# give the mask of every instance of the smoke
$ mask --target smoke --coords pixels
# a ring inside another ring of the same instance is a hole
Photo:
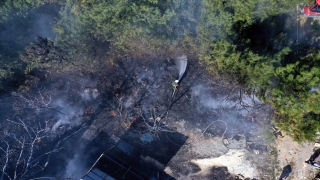
[[[92,165],[97,159],[101,152],[98,151],[97,144],[94,143],[99,143],[102,141],[96,140],[88,141],[84,140],[81,138],[82,134],[78,134],[70,140],[65,145],[69,152],[66,154],[61,154],[61,156],[60,157],[64,159],[66,164],[65,163],[64,169],[63,178],[69,179],[79,179],[85,175]]]
[[[95,88],[87,88],[81,93],[81,97],[82,97],[84,101],[87,101],[96,99],[99,94],[98,90]]]
[[[51,39],[51,40],[55,40],[56,35],[53,29],[53,24],[54,26],[55,19],[59,17],[60,6],[55,4],[46,4],[36,9],[30,10],[29,13],[30,25],[29,23],[30,28],[29,32],[30,36],[30,40],[34,40],[34,34]]]
[[[191,88],[191,100],[196,103],[197,111],[203,113],[210,111],[215,112],[216,117],[207,117],[208,122],[212,122],[215,118],[222,120],[226,122],[228,127],[227,130],[229,131],[226,133],[232,136],[238,133],[241,134],[245,134],[253,130],[253,128],[257,126],[253,122],[259,115],[257,114],[256,107],[262,103],[256,96],[252,95],[248,95],[242,92],[240,97],[239,91],[236,91],[228,93],[223,89],[218,89],[222,87],[217,87],[214,89],[207,84],[203,83],[195,86]],[[218,127],[223,130],[226,126],[222,125]],[[258,130],[257,128],[254,130]],[[217,126],[217,124],[214,125]]]
[[[44,37],[54,40],[56,36],[54,31],[53,30],[53,23],[55,18],[58,17],[58,12],[60,8],[57,6],[51,6],[53,5],[49,6],[42,7],[43,11],[41,11],[33,12],[30,16],[31,19],[33,19],[31,26],[30,33],[35,32],[34,34],[36,34],[42,37]],[[34,39],[34,36],[31,36],[32,39]]]
[[[58,14],[60,7],[56,5],[45,5],[39,8],[29,10],[25,12],[26,16],[22,17],[18,15],[14,16],[9,20],[3,24],[4,28],[0,28],[0,54],[9,55],[18,55],[17,52],[22,50],[28,45],[29,41],[34,41],[35,35],[39,35],[53,40],[55,39],[55,34],[52,27],[55,18],[57,18],[59,14]]]
[[[157,71],[150,69],[146,73],[147,69],[144,70],[138,75],[130,93],[129,87],[124,91],[129,93],[120,95],[124,99],[117,97],[121,104],[126,108],[131,108],[136,102],[140,101],[140,97],[144,98],[139,105],[145,113],[149,112],[151,107],[159,105],[159,110],[168,100],[166,94],[171,94],[172,86],[162,82],[170,82],[165,77],[171,72],[167,71]],[[87,87],[91,80],[86,81],[85,79],[75,78],[77,79],[77,83],[82,85],[81,87],[77,86],[69,86],[70,90],[69,98],[74,98],[71,100],[63,99],[62,96],[58,96],[59,98],[53,102],[54,108],[60,111],[61,113],[56,112],[55,116],[57,119],[51,130],[55,131],[60,127],[65,125],[72,126],[79,125],[82,121],[82,116],[85,111],[84,105],[77,105],[78,101],[92,105],[98,103],[94,102],[100,94],[97,88],[82,88]],[[201,104],[197,106],[198,110],[202,112],[206,111],[201,107],[204,107],[210,110],[229,108],[233,106],[231,102],[226,100],[224,96],[220,96],[214,93],[207,84],[200,84],[192,87],[191,98],[194,102]],[[50,13],[36,11],[34,14],[30,15],[32,19],[28,26],[24,25],[18,30],[21,31],[27,30],[26,39],[30,40],[34,38],[34,34],[54,39],[55,35],[52,30],[51,23],[53,20],[54,15],[49,15]],[[73,152],[73,157],[68,156],[67,162],[65,167],[66,171],[66,177],[71,177],[79,179],[89,169],[82,164],[88,160],[87,153],[84,149],[78,144],[68,148],[68,150]],[[177,67],[179,71],[179,76],[178,80],[180,81],[183,77],[187,67],[187,56],[183,55],[177,58]],[[110,118],[103,113],[95,112],[97,117],[93,117],[96,124],[90,124],[91,127],[98,128],[104,126],[105,120]],[[239,114],[232,113],[219,116],[230,124],[237,121],[239,118]],[[8,41],[13,40],[9,37],[15,37],[14,28],[8,28],[5,32],[1,32],[0,38],[6,36]],[[152,72],[155,71],[160,78],[160,73],[165,72],[166,76],[161,77],[162,79],[157,81],[153,86],[151,82],[155,80],[155,73]],[[143,134],[141,141],[147,143],[153,139],[149,134]],[[191,107],[192,103],[180,106],[185,109]],[[250,97],[243,99],[246,104],[250,103]],[[105,142],[96,145],[101,149]],[[102,90],[101,93],[106,89],[112,89],[113,87],[109,86]],[[98,122],[99,118],[104,120],[104,123]],[[178,114],[185,113],[186,117],[188,112],[184,111]],[[107,78],[116,78],[113,76],[107,76]],[[121,77],[115,81],[122,81]],[[181,102],[185,99],[182,95]],[[245,128],[248,125],[243,123]],[[125,74],[125,76],[130,76],[130,74]],[[179,116],[173,116],[174,118],[178,118]],[[109,129],[112,134],[113,129]],[[203,118],[212,118],[211,116]],[[22,32],[18,32],[19,36]],[[147,95],[143,95],[145,91]],[[123,81],[129,84],[130,82]],[[84,142],[84,139],[79,140]],[[88,86],[92,87],[96,86]]]
[[[192,99],[197,102],[200,102],[200,105],[203,107],[213,109],[224,108],[232,106],[233,105],[229,102],[225,101],[223,97],[220,97],[214,98],[210,91],[209,87],[205,85],[201,84],[193,87],[192,88]]]
[[[66,168],[66,175],[65,173],[66,178],[70,178],[71,177],[76,179],[80,179],[85,173],[88,169],[88,167],[85,167],[83,161],[84,161],[83,157],[84,156],[77,153],[78,154],[75,154],[74,158],[68,161]]]
[[[142,71],[144,72],[141,72],[138,76],[137,80],[135,80],[139,83],[143,83],[142,82],[143,79],[148,77],[150,74],[148,72]]]
[[[126,101],[124,103],[125,108],[127,108],[131,107],[134,103],[134,99],[130,96],[131,97],[128,97]]]
[[[182,78],[187,66],[187,57],[184,55],[177,58],[177,64],[179,71],[179,77],[178,79],[180,82],[181,78]]]
[[[63,100],[59,99],[60,100],[57,100],[55,104],[59,107],[57,108],[64,114],[59,113],[57,114],[58,118],[58,120],[51,129],[55,131],[58,127],[59,127],[63,125],[69,125],[74,126],[79,124],[81,117],[80,117],[83,113],[83,112],[82,108],[72,106]]]

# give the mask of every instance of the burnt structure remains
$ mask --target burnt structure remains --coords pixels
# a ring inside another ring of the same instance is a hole
[[[137,128],[139,128],[135,122],[121,138],[114,135],[111,138],[116,144],[102,154],[82,179],[85,180],[106,180],[113,179],[136,180],[163,179],[174,179],[164,172],[165,167],[176,154],[182,145],[184,144],[188,137],[185,136],[177,132],[170,130],[160,132],[161,139],[156,139],[150,133],[139,134]],[[177,144],[172,144],[169,139],[174,139]]]

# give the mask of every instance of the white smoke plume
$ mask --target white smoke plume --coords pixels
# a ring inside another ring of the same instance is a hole
[[[223,99],[223,97],[215,98],[213,96],[210,92],[210,90],[204,85],[197,85],[192,88],[192,96],[193,100],[200,102],[200,104],[206,108],[214,109],[227,107],[232,105],[228,102]]]
[[[83,112],[82,108],[76,107],[74,107],[64,101],[60,99],[60,100],[55,101],[58,108],[62,113],[60,113],[56,116],[58,116],[58,120],[54,125],[52,129],[52,130],[56,130],[59,127],[63,125],[78,125],[80,121],[81,118],[80,117],[83,113]]]

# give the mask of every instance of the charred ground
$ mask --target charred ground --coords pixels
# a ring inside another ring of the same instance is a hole
[[[261,104],[256,98],[248,95],[240,87],[232,86],[225,81],[217,80],[205,72],[205,65],[194,59],[189,59],[187,69],[177,91],[173,94],[172,82],[177,78],[178,74],[175,58],[164,58],[160,56],[156,57],[142,59],[127,57],[118,58],[111,62],[103,62],[95,72],[80,73],[71,71],[34,76],[25,84],[25,88],[17,91],[2,101],[8,104],[12,103],[12,108],[4,115],[7,120],[1,127],[3,132],[2,139],[11,144],[9,158],[6,169],[7,175],[12,176],[15,172],[22,177],[31,177],[48,176],[81,178],[101,153],[113,146],[115,142],[112,137],[119,137],[137,149],[146,153],[151,150],[156,151],[162,148],[175,150],[160,153],[158,159],[170,158],[161,163],[165,166],[159,169],[176,179],[185,177],[203,179],[235,179],[243,177],[255,178],[268,173],[272,167],[272,158],[265,162],[261,170],[256,170],[250,174],[237,170],[230,173],[226,170],[237,164],[216,164],[212,163],[212,167],[198,167],[197,160],[215,158],[228,154],[231,156],[239,151],[241,156],[254,166],[258,166],[256,162],[265,158],[270,152],[268,138],[263,126],[268,126],[270,108]],[[27,146],[22,148],[21,140],[28,136],[30,142],[34,142],[34,146]],[[25,163],[29,157],[34,161],[28,168]],[[173,132],[183,135],[186,139],[182,141],[179,137],[172,134]],[[145,135],[152,137],[151,140],[143,141]],[[22,149],[24,159],[18,158]],[[43,129],[38,136],[35,131]],[[260,153],[255,155],[254,150]],[[27,168],[27,174],[23,173]]]

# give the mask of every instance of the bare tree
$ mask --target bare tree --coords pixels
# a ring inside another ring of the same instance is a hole
[[[5,130],[3,133],[4,135],[1,141],[3,142],[0,146],[0,150],[4,152],[3,155],[0,155],[0,161],[5,163],[0,163],[1,171],[2,171],[1,180],[6,179],[14,180],[18,179],[22,179],[27,177],[31,175],[44,170],[47,166],[50,160],[52,153],[57,153],[64,148],[59,146],[69,138],[83,129],[87,126],[83,126],[73,133],[67,136],[62,138],[54,145],[50,145],[53,139],[56,139],[57,134],[51,130],[49,121],[45,121],[44,123],[34,121],[23,120],[17,116],[14,120],[10,119],[6,119],[9,124],[7,125],[11,127],[11,130]],[[50,150],[43,150],[48,149]]]
[[[38,111],[39,111],[42,109],[48,109],[53,110],[63,115],[65,115],[64,113],[56,109],[55,107],[51,106],[52,101],[52,97],[51,95],[47,93],[43,93],[44,90],[45,92],[45,88],[40,88],[38,85],[37,79],[34,79],[31,85],[32,86],[35,88],[35,92],[37,93],[33,93],[33,94],[27,91],[17,92],[13,92],[12,95],[16,98],[14,103],[13,106],[17,108],[28,109],[34,109]]]
[[[10,155],[9,151],[10,147],[7,141],[3,140],[5,143],[7,147],[4,149],[1,147],[0,148],[4,153],[5,159],[4,165],[1,166],[3,167],[2,170],[1,180],[3,180],[5,175],[11,179],[9,175],[6,173],[6,169],[8,165],[9,159],[9,155]]]
[[[156,111],[155,108],[151,108],[150,111],[150,116],[147,120],[142,113],[140,113],[140,117],[143,119],[144,123],[148,130],[150,134],[154,137],[159,139],[160,138],[159,136],[161,132],[175,132],[170,130],[169,130],[167,126],[162,123],[161,124],[162,119],[161,117],[156,115]]]
[[[34,125],[32,126],[27,125],[27,123],[18,117],[14,119],[16,120],[7,119],[8,125],[13,130],[7,130],[4,132],[5,136],[4,136],[3,140],[7,145],[7,150],[5,154],[5,158],[7,159],[6,163],[3,165],[2,174],[4,174],[10,179],[19,179],[26,176],[29,173],[36,168],[42,168],[46,165],[40,165],[40,158],[46,154],[40,155],[37,151],[41,145],[41,141],[49,136],[50,130],[48,127],[48,122],[47,120],[43,126],[40,122],[38,123],[33,121]],[[2,147],[1,150],[5,150]],[[57,149],[52,150],[56,151]],[[34,156],[37,155],[37,157]]]

